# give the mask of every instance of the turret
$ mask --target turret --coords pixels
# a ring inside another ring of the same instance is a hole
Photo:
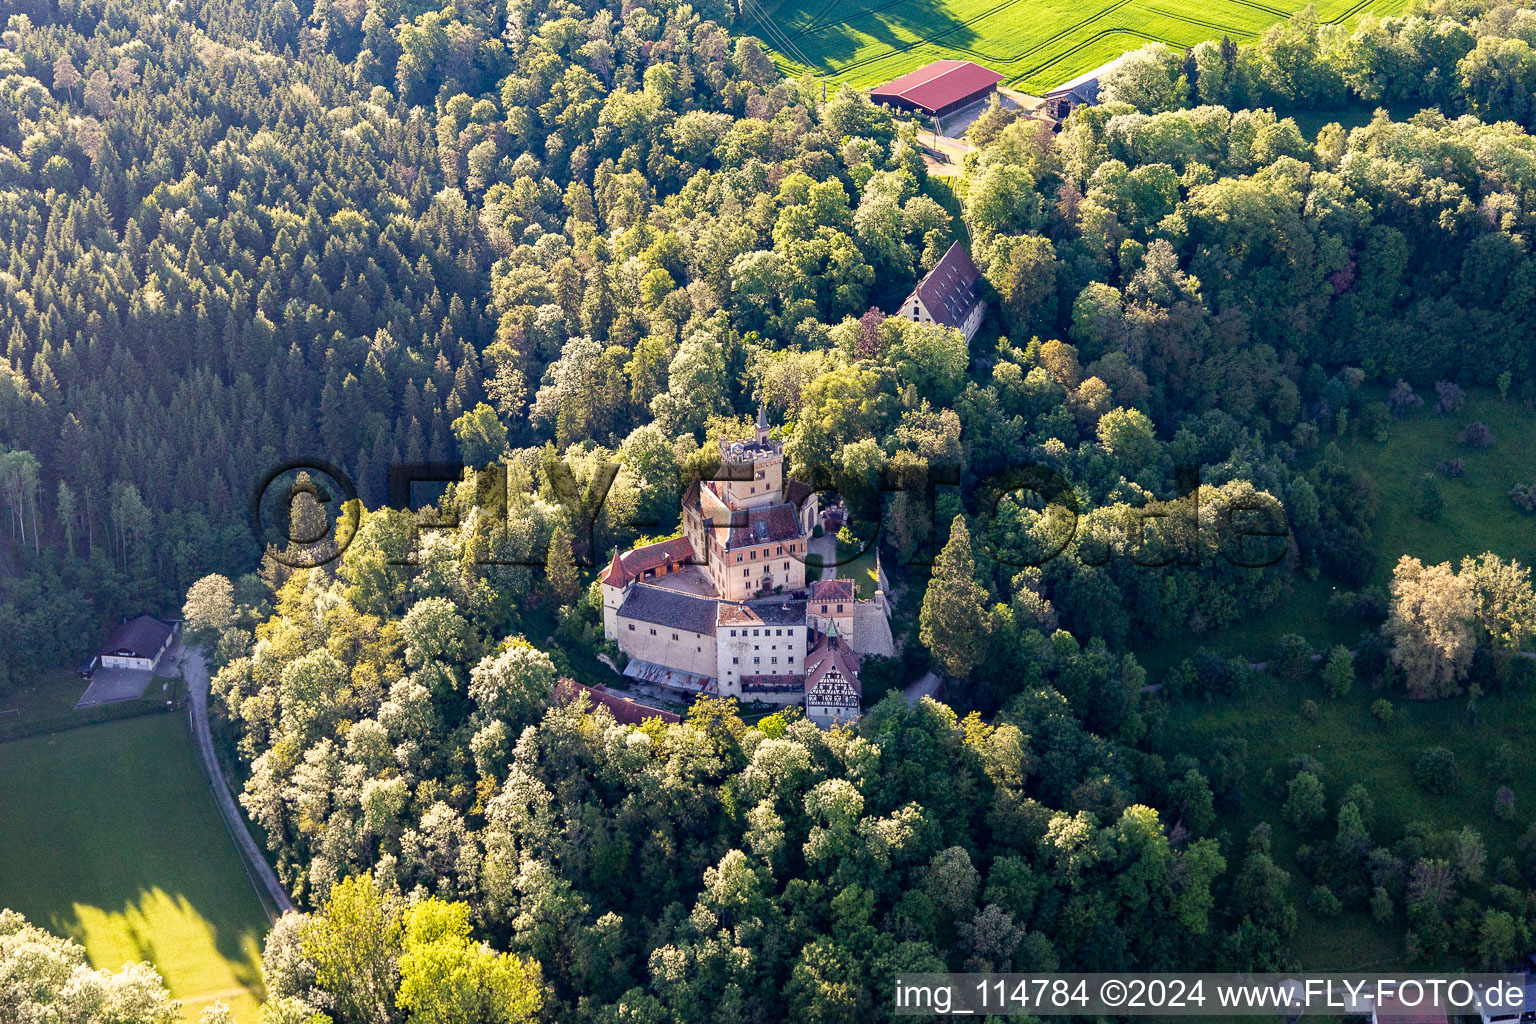
[[[758,445],[767,445],[769,438],[769,427],[766,415],[766,403],[760,401],[755,432],[755,440]]]

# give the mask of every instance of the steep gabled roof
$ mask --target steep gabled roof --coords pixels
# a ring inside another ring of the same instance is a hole
[[[726,543],[728,549],[794,539],[799,538],[800,526],[793,507],[787,504],[775,505],[744,510],[732,513]]]
[[[620,587],[642,576],[644,572],[679,562],[690,562],[694,556],[691,542],[685,537],[679,537],[633,549],[615,556],[602,580],[605,585]]]
[[[1085,102],[1094,102],[1097,97],[1100,79],[1106,74],[1120,66],[1128,55],[1122,55],[1056,86],[1045,94],[1047,98],[1068,95],[1073,95]]]
[[[810,694],[825,683],[829,687],[835,686],[839,681],[845,682],[862,697],[862,686],[858,676],[860,661],[858,655],[843,642],[835,632],[822,638],[806,659],[805,693]]]
[[[924,307],[935,321],[956,328],[963,328],[966,318],[980,300],[979,273],[967,250],[958,242],[953,244],[938,263],[918,284],[913,293],[921,300]]]
[[[825,580],[817,580],[810,585],[810,598],[811,602],[822,601],[840,601],[853,602],[855,595],[855,587],[853,579],[841,578]]]
[[[174,630],[170,624],[147,615],[142,615],[118,625],[103,646],[100,653],[105,656],[113,656],[152,659],[157,655]]]
[[[793,507],[798,511],[803,505],[806,500],[814,494],[814,489],[809,484],[794,480],[788,480],[785,489],[785,502]]]

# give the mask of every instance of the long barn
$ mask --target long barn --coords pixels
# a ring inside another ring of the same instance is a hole
[[[871,90],[871,100],[905,110],[920,111],[935,117],[942,117],[981,101],[993,93],[1004,76],[973,62],[957,60],[940,60]]]

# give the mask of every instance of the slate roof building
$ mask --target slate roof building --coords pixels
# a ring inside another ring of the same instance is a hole
[[[1065,119],[1076,106],[1089,105],[1098,103],[1101,78],[1120,65],[1126,59],[1123,55],[1065,82],[1047,92],[1044,96],[1046,113],[1058,122]]]
[[[935,117],[942,117],[982,101],[995,92],[1003,75],[970,61],[954,60],[940,60],[871,90],[870,97],[876,103],[887,104],[897,109],[923,112]]]
[[[141,615],[133,619],[124,621],[116,628],[103,645],[98,656],[102,668],[124,668],[154,671],[171,643],[176,628],[171,624],[147,615]]]
[[[809,485],[783,479],[783,444],[771,438],[765,411],[761,409],[753,438],[722,442],[719,479],[694,480],[683,496],[683,536],[614,555],[601,581],[604,633],[630,658],[623,673],[638,683],[688,695],[730,695],[777,704],[804,704],[807,691],[807,657],[829,629],[838,629],[850,660],[843,661],[843,678],[856,672],[860,634],[869,638],[871,653],[892,654],[887,608],[882,584],[871,601],[860,601],[852,580],[805,581],[805,559],[819,515],[818,497]],[[813,611],[825,602],[828,614]]]
[[[967,250],[959,243],[954,243],[904,301],[899,313],[914,322],[935,322],[962,330],[968,342],[974,336],[982,321],[986,306],[980,291],[980,275]]]

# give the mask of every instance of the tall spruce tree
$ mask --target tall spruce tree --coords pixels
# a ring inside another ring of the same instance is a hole
[[[920,615],[920,638],[932,653],[942,672],[957,678],[966,678],[979,662],[985,647],[988,622],[985,607],[986,593],[977,582],[969,532],[962,516],[956,515],[951,528],[950,537],[936,562]]]

